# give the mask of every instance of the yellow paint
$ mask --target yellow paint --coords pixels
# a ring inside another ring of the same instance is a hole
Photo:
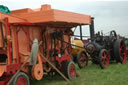
[[[72,52],[72,56],[75,56],[73,57],[77,56],[77,53],[82,50],[84,50],[83,48],[79,48],[84,46],[84,45],[82,41],[80,40],[73,40],[72,39],[71,44],[76,45],[76,46],[72,46],[73,50]],[[77,46],[81,46],[79,47],[75,47]]]

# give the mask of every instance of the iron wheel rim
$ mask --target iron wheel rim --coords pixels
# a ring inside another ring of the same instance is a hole
[[[125,44],[122,40],[120,43],[120,52],[121,62],[124,64],[126,61],[127,53],[126,49]]]

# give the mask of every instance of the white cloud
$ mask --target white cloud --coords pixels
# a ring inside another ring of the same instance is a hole
[[[39,7],[43,4],[51,4],[52,6],[52,8],[63,10],[76,12],[86,14],[88,14],[95,17],[95,27],[96,31],[103,30],[105,32],[107,32],[114,29],[115,30],[122,35],[127,35],[128,31],[127,26],[128,28],[128,23],[127,25],[128,19],[128,11],[127,13],[128,7],[128,2],[115,2],[118,1],[123,1],[121,0],[100,0],[102,1],[116,1],[114,2],[101,2],[103,3],[98,2],[99,0],[0,0],[0,3],[7,6],[12,10],[13,9],[30,8],[41,8]],[[124,0],[127,1],[128,1],[128,0]]]
[[[54,7],[56,8],[57,6],[57,8],[60,7],[74,7],[76,4],[76,6],[82,4],[82,3],[86,3],[91,1],[93,4],[93,1],[123,1],[121,0],[0,0],[0,3],[4,5],[6,5],[10,7],[10,9],[14,9],[25,8],[38,8],[41,6],[39,5],[46,4],[50,4]],[[124,0],[124,1],[128,1],[128,0]]]

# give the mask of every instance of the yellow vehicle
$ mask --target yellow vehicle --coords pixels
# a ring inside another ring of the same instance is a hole
[[[76,63],[78,64],[79,68],[83,68],[87,66],[88,64],[88,57],[86,52],[84,48],[84,42],[83,44],[82,40],[72,40],[71,42],[73,50],[72,51],[72,60]]]

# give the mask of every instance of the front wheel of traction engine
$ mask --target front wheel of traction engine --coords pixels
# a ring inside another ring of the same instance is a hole
[[[109,63],[109,56],[110,58],[108,51],[104,49],[102,49],[99,54],[100,62],[99,63],[101,68],[104,69],[107,67],[108,67]]]
[[[75,78],[76,78],[76,70],[75,65],[73,61],[66,61],[64,67],[64,75],[71,80]]]
[[[115,41],[114,46],[114,54],[116,61],[122,63],[123,65],[126,61],[127,55],[126,47],[124,41],[120,39],[119,39]]]
[[[29,79],[27,75],[23,72],[19,72],[17,76],[16,74],[16,76],[13,81],[12,81],[10,85],[30,85]]]

